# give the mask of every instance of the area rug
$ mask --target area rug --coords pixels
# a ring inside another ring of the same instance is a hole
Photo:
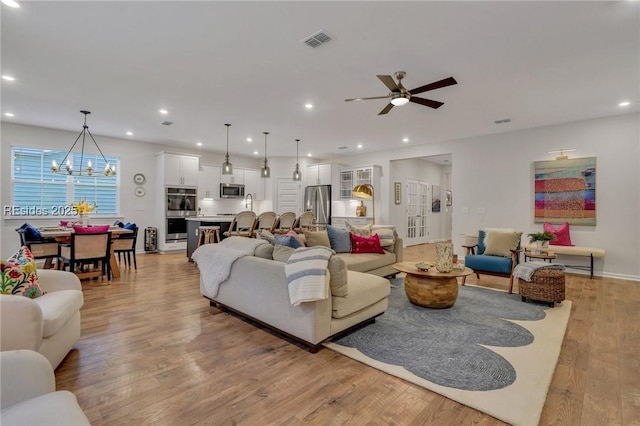
[[[429,309],[412,305],[405,296],[402,279],[394,279],[388,310],[373,323],[324,345],[328,348],[392,375],[416,384],[514,425],[537,425],[541,414],[560,351],[571,309],[571,301],[565,301],[551,309],[545,304],[522,302],[519,295],[473,286],[461,286],[457,302],[450,309]]]

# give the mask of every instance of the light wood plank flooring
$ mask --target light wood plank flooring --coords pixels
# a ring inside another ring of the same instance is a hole
[[[325,349],[313,354],[245,321],[212,308],[199,292],[198,271],[182,254],[148,254],[138,256],[138,271],[122,270],[122,277],[108,286],[99,280],[83,281],[85,304],[82,311],[82,338],[56,371],[57,387],[74,392],[93,425],[113,424],[204,425],[324,424],[423,425],[503,424],[489,416]],[[640,425],[640,320],[640,283],[571,275],[567,281],[567,298],[573,301],[572,313],[558,364],[542,415],[541,425]],[[405,261],[418,261],[432,258],[433,245],[424,245],[405,249]],[[481,275],[480,283],[507,289],[509,280]],[[476,283],[473,275],[467,282]]]

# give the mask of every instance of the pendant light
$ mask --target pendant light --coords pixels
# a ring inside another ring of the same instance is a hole
[[[301,174],[299,166],[299,158],[298,151],[299,143],[300,139],[295,139],[296,143],[296,163],[295,168],[293,172],[293,180],[296,181],[301,181]]]
[[[270,169],[268,165],[267,156],[267,136],[270,132],[262,132],[265,136],[265,154],[263,166],[261,170],[261,177],[264,178],[270,178]]]
[[[225,124],[227,131],[227,141],[226,139],[227,146],[225,158],[224,164],[223,162],[222,167],[222,175],[232,175],[233,173],[233,168],[232,164],[229,160],[229,149],[228,151],[229,143],[229,128],[232,124]]]

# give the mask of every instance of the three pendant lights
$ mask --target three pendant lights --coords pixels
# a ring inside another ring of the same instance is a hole
[[[227,135],[226,141],[227,147],[226,149],[225,160],[222,165],[222,175],[229,175],[233,174],[233,168],[232,164],[229,160],[229,128],[232,124],[225,124],[227,131]],[[269,132],[263,132],[265,140],[265,144],[263,166],[261,169],[260,177],[265,178],[270,178],[270,168],[268,164],[267,155],[267,137],[269,134]],[[301,181],[301,174],[299,166],[299,157],[298,155],[299,139],[296,139],[296,163],[295,168],[293,172],[293,181]]]

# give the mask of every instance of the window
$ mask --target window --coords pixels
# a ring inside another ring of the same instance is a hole
[[[96,171],[93,176],[78,176],[51,172],[52,159],[57,161],[62,169],[64,165],[60,164],[67,152],[14,146],[12,150],[12,202],[13,210],[12,215],[47,216],[61,216],[76,215],[70,207],[73,203],[84,199],[97,205],[96,214],[118,214],[118,207],[119,177],[105,177],[102,173],[106,165],[101,155],[97,154],[85,153],[82,162],[86,168],[87,161],[91,161],[93,167]],[[71,153],[68,158],[74,170],[80,170],[81,165],[80,153]],[[108,162],[119,170],[119,158],[111,156],[105,156]]]

